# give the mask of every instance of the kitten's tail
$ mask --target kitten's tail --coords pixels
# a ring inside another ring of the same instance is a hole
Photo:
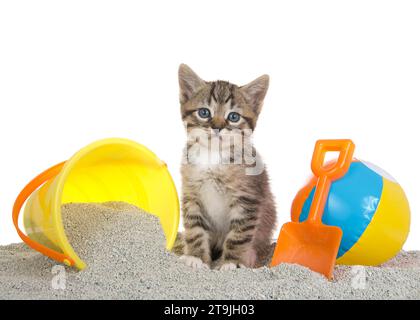
[[[183,255],[184,253],[184,246],[185,248],[184,241],[184,234],[180,232],[178,232],[177,237],[174,244],[173,249],[172,247],[171,252],[175,253],[177,255]]]

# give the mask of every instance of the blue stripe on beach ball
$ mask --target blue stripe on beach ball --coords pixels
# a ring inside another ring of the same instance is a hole
[[[355,244],[366,229],[376,211],[381,197],[383,185],[383,181],[381,176],[361,162],[355,161],[351,165],[347,174],[341,179],[332,183],[322,220],[325,225],[337,226],[341,228],[343,232],[343,236],[337,257],[338,258],[345,254]],[[307,219],[314,194],[314,188],[304,204],[299,220],[301,223]]]

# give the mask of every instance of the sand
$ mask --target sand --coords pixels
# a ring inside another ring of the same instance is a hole
[[[81,272],[60,265],[22,244],[14,244],[0,247],[0,299],[420,299],[420,251],[401,252],[397,257],[380,267],[356,267],[340,266],[336,268],[333,281],[328,281],[322,276],[298,265],[280,265],[274,268],[244,269],[223,272],[214,270],[193,270],[181,263],[178,256],[164,250],[165,239],[158,220],[154,216],[141,212],[137,208],[121,203],[108,203],[104,204],[68,204],[63,207],[63,220],[68,237],[74,248],[89,266]]]

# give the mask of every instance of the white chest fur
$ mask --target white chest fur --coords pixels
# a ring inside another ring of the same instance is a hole
[[[200,189],[200,199],[209,217],[211,218],[214,225],[220,233],[227,233],[229,226],[229,217],[228,213],[229,205],[229,195],[225,191],[223,187],[219,185],[212,179],[207,179],[202,185]]]

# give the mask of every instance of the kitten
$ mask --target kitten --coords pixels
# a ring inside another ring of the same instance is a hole
[[[186,64],[181,64],[179,69],[180,100],[182,117],[187,133],[187,142],[184,152],[184,159],[181,170],[182,176],[182,203],[183,219],[185,231],[182,236],[182,259],[188,265],[194,268],[207,268],[211,266],[221,270],[230,270],[239,267],[260,267],[271,250],[272,235],[276,220],[275,204],[270,190],[268,176],[264,166],[251,141],[251,135],[255,127],[269,85],[269,77],[264,75],[242,87],[223,81],[207,82],[198,77]]]

